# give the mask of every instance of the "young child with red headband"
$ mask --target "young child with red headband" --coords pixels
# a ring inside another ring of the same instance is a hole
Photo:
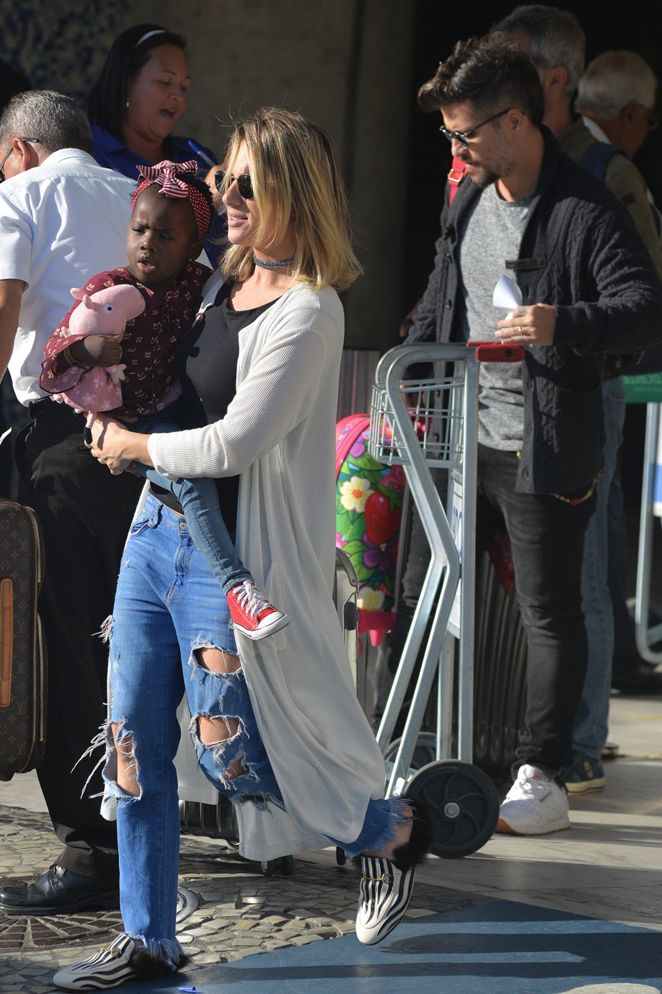
[[[72,334],[69,328],[70,317],[82,301],[77,300],[46,344],[40,384],[47,392],[59,394],[71,389],[90,368],[113,366],[123,360],[122,406],[108,412],[139,432],[176,431],[184,427],[179,399],[183,391],[174,366],[177,346],[194,325],[204,285],[211,271],[196,261],[215,212],[209,187],[194,176],[198,165],[194,160],[180,164],[164,161],[155,166],[138,166],[142,178],[132,199],[132,217],[127,236],[128,265],[97,274],[83,288],[88,295],[109,287],[126,284],[136,287],[146,300],[142,314],[127,323],[122,336]],[[251,639],[261,639],[286,626],[290,619],[267,601],[238,557],[221,512],[215,480],[203,479],[172,481],[160,476],[155,470],[140,466],[135,468],[153,484],[173,494],[185,515],[190,535],[226,594],[233,625]]]

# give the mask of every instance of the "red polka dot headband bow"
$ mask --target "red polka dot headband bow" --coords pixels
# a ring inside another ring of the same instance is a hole
[[[132,211],[134,210],[136,201],[141,192],[149,185],[158,184],[161,188],[159,192],[170,198],[179,199],[188,199],[193,209],[199,234],[201,238],[205,235],[209,227],[212,215],[209,203],[200,191],[180,177],[195,176],[199,165],[194,159],[181,163],[176,163],[169,160],[164,160],[153,166],[138,165],[137,169],[143,180],[138,186],[132,198]]]

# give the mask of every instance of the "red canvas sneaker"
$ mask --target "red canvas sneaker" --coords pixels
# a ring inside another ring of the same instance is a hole
[[[230,589],[227,594],[229,609],[234,627],[250,639],[257,640],[264,638],[285,627],[290,623],[291,618],[271,605],[252,581],[243,581]]]

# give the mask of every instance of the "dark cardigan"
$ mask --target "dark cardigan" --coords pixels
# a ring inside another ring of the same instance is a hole
[[[524,304],[544,303],[556,306],[557,320],[553,347],[528,347],[522,371],[524,400],[524,438],[516,490],[540,494],[572,491],[589,484],[602,467],[604,438],[601,371],[604,352],[638,352],[662,341],[662,285],[626,210],[601,181],[565,156],[549,130],[542,128],[546,148],[518,259],[505,262],[521,289]],[[445,205],[441,220],[442,237],[437,241],[435,265],[407,342],[461,341],[458,270],[459,243],[468,212],[482,192],[465,178],[451,206]]]

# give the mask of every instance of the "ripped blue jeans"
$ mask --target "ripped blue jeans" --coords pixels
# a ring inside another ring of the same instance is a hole
[[[125,931],[175,967],[182,952],[175,937],[179,836],[177,779],[174,762],[181,735],[176,711],[185,692],[192,717],[190,731],[196,747],[199,762],[207,778],[233,802],[283,804],[282,796],[258,732],[243,672],[217,673],[204,667],[199,650],[211,646],[231,655],[237,652],[226,600],[205,561],[193,544],[184,518],[149,496],[127,542],[118,580],[110,642],[110,697],[106,760],[103,774],[109,793],[117,799],[117,816],[121,907]],[[378,849],[392,839],[396,823],[402,820],[401,801],[370,800],[362,831],[357,840],[328,840],[354,856],[365,849]],[[227,719],[230,736],[217,744],[203,745],[197,732],[200,717]],[[132,796],[117,785],[117,760],[111,726],[137,785],[137,796]]]

